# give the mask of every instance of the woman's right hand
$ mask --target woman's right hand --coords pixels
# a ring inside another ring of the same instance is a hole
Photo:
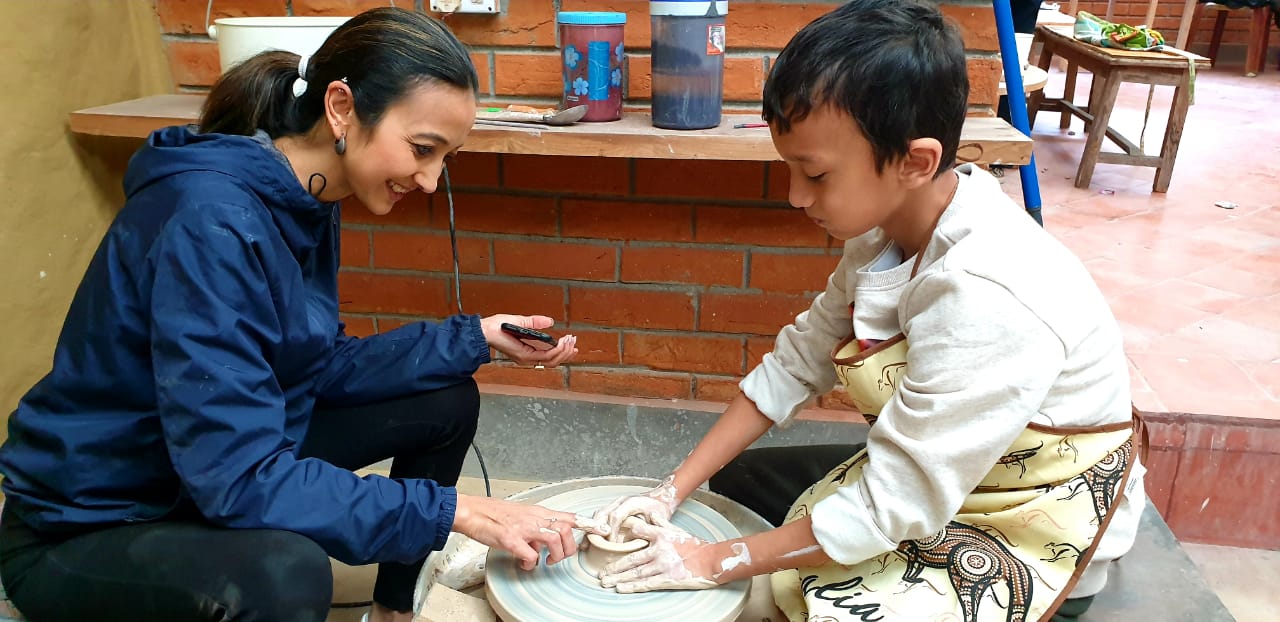
[[[670,520],[681,500],[677,493],[673,476],[668,477],[658,486],[644,494],[624,497],[617,499],[597,512],[593,518],[607,525],[610,533],[608,539],[612,541],[620,540],[623,536],[620,530],[621,523],[631,516],[639,516],[649,523],[661,527],[672,527]]]
[[[577,553],[577,543],[572,530],[578,528],[600,532],[594,524],[579,525],[575,515],[535,505],[530,505],[493,498],[459,494],[452,530],[463,534],[486,545],[508,551],[517,559],[524,570],[532,570],[538,563],[542,547],[549,549],[547,564],[552,564]]]

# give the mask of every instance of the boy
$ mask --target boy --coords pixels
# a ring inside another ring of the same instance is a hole
[[[1105,583],[1108,564],[1131,547],[1144,499],[1134,446],[1127,367],[1117,323],[1083,265],[1008,198],[990,175],[968,164],[953,168],[965,117],[968,88],[963,43],[933,4],[912,0],[852,0],[801,30],[780,54],[764,90],[764,116],[791,175],[789,201],[835,237],[846,240],[842,260],[811,307],[777,335],[775,348],[740,384],[742,391],[690,455],[662,485],[645,495],[620,499],[600,513],[614,528],[630,514],[650,519],[637,530],[654,544],[604,570],[602,584],[623,591],[702,588],[771,572],[776,602],[792,620],[1047,620],[1077,616]],[[773,425],[784,425],[807,400],[832,388],[839,381],[873,424],[866,445],[743,450]],[[703,543],[668,527],[677,503],[719,470],[710,487],[749,506],[780,527],[748,538],[718,543]]]

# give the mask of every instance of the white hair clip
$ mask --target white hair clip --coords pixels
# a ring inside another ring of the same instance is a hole
[[[307,66],[310,59],[310,55],[301,55],[299,59],[298,68],[298,77],[293,84],[293,93],[295,97],[301,97],[305,92],[307,88],[306,74],[307,70]]]

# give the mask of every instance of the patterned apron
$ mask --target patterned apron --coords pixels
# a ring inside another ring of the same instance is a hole
[[[1069,593],[1087,565],[1127,485],[1134,456],[1135,425],[1141,425],[1135,414],[1135,422],[1091,427],[1051,427],[1032,423],[1025,429],[965,501],[958,514],[940,532],[923,539],[902,542],[896,550],[850,566],[831,562],[819,567],[776,572],[771,576],[775,602],[792,622],[822,622],[895,620],[965,622],[1047,620]],[[894,392],[907,363],[907,341],[902,334],[874,345],[849,337],[832,354],[837,374],[853,401],[872,423]],[[791,507],[786,523],[808,516],[816,503],[859,477],[868,459],[865,448],[808,489]]]

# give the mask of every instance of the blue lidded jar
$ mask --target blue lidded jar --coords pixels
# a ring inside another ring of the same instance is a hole
[[[653,125],[660,128],[688,130],[714,128],[721,123],[724,59],[726,44],[725,19],[728,12],[728,0],[651,0],[650,5],[652,28],[652,103]]]
[[[583,121],[614,121],[621,118],[623,62],[624,56],[623,37],[627,14],[618,12],[559,12],[557,16],[560,32],[563,85],[561,107],[565,109],[585,104],[589,107]]]

